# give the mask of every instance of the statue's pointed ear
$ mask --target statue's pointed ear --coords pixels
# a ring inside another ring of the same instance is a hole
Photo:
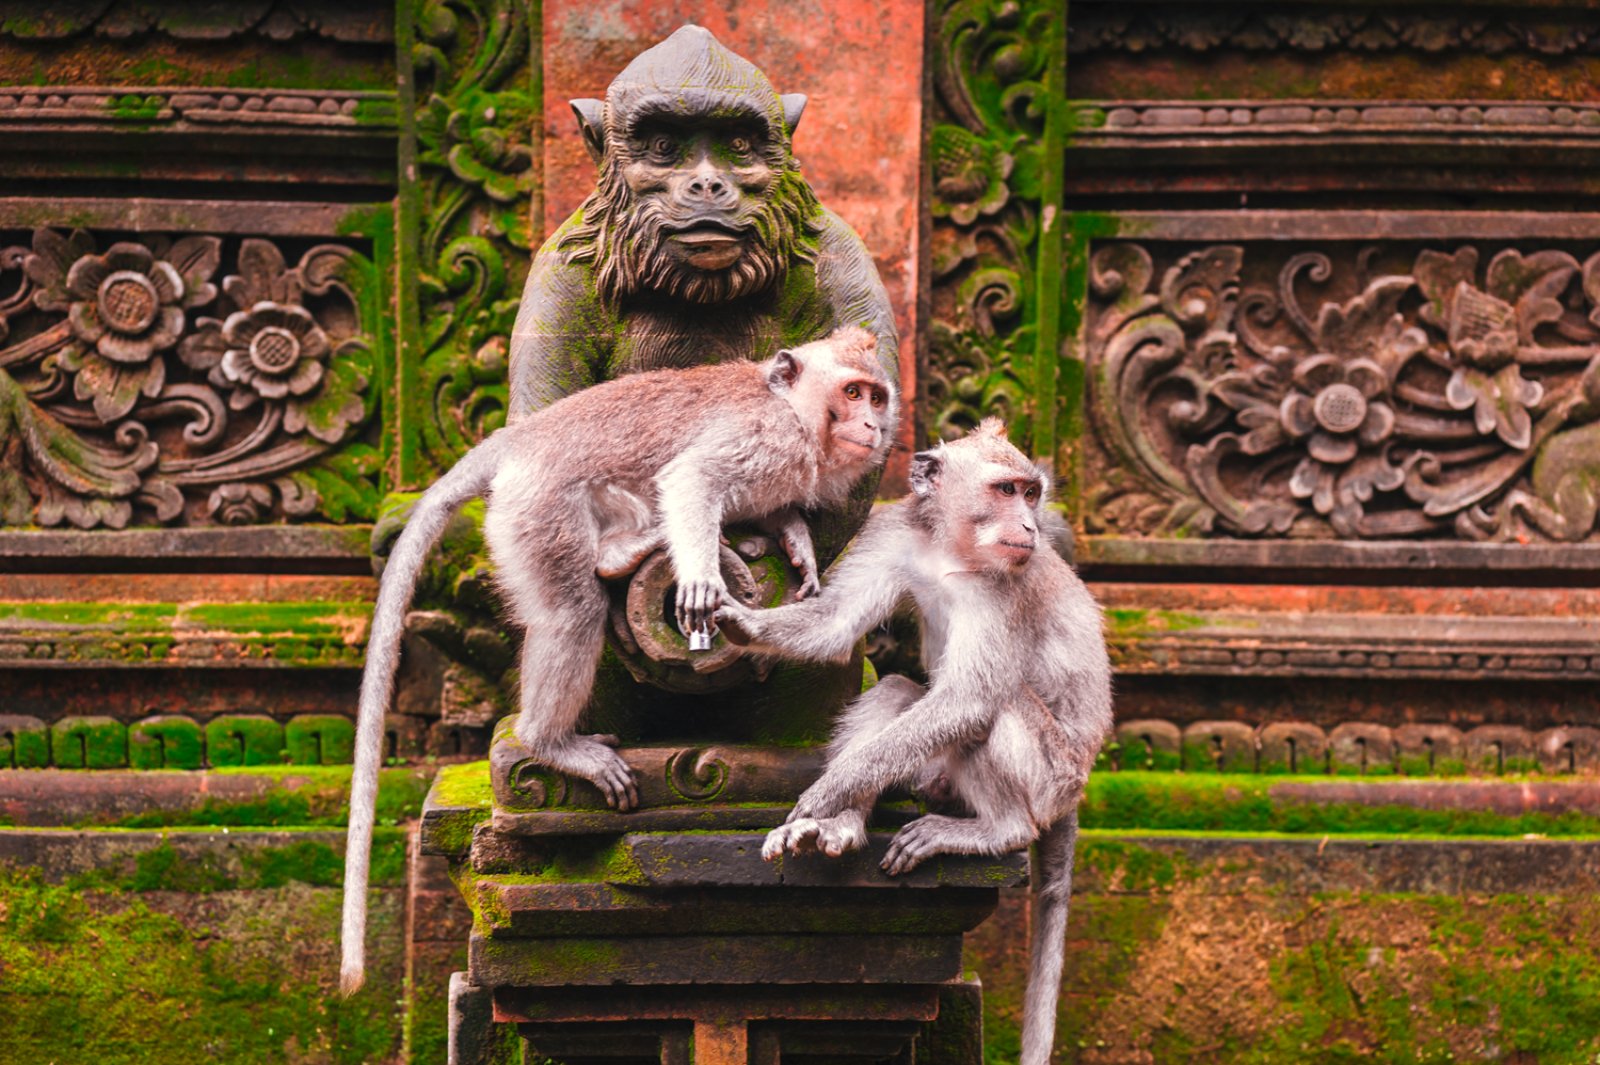
[[[934,449],[914,454],[912,459],[909,479],[912,490],[917,496],[927,496],[937,488],[941,478],[944,463],[941,449]]]
[[[802,366],[792,350],[780,350],[774,357],[768,375],[769,387],[774,391],[781,392],[793,387],[801,374]]]
[[[781,101],[786,131],[792,136],[800,120],[807,103],[807,95],[798,93],[781,95]]]
[[[602,101],[593,99],[575,99],[570,101],[570,105],[578,121],[579,128],[586,148],[597,166],[601,161],[605,150],[604,117],[604,106]]]

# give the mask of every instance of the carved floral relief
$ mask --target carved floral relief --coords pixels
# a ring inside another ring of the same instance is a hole
[[[1158,244],[1116,243],[1098,247],[1091,258],[1086,336],[1096,445],[1091,450],[1085,512],[1091,531],[1134,536],[1213,535],[1217,536],[1579,541],[1593,538],[1600,504],[1600,255],[1470,245],[1408,249],[1336,247],[1284,256],[1265,247],[1232,245],[1176,249]]]
[[[378,453],[358,437],[373,411],[374,358],[360,322],[360,288],[371,267],[350,248],[328,244],[307,248],[290,264],[278,242],[255,237],[233,243],[208,235],[118,238],[40,228],[27,243],[0,248],[0,524],[119,528],[134,524],[249,524],[295,518],[366,518],[375,500]]]

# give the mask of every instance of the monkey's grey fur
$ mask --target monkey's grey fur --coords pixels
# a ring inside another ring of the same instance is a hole
[[[909,595],[917,608],[930,684],[927,690],[904,677],[887,677],[845,711],[829,749],[827,769],[765,843],[764,858],[816,849],[833,856],[864,845],[867,816],[880,792],[893,785],[911,785],[932,798],[958,800],[972,816],[925,815],[896,834],[882,865],[891,874],[906,872],[936,853],[1000,855],[1039,840],[1034,929],[1024,1023],[1022,1065],[1046,1065],[1052,1047],[1080,799],[1091,765],[1112,723],[1110,672],[1099,608],[1071,568],[1040,538],[1051,519],[1044,507],[1047,481],[991,420],[965,438],[914,457],[911,498],[875,512],[818,597],[765,612],[727,603],[717,615],[728,637],[758,652],[814,660],[837,660]]]
[[[499,431],[475,448],[420,498],[389,559],[375,607],[360,698],[346,863],[341,984],[347,995],[362,983],[368,864],[385,712],[390,702],[406,612],[427,553],[457,508],[478,495],[488,495],[484,529],[502,596],[524,633],[517,738],[551,768],[592,781],[612,805],[625,811],[637,802],[637,786],[612,737],[580,736],[574,731],[591,691],[606,624],[607,596],[600,577],[622,575],[664,544],[678,580],[678,621],[684,633],[707,628],[726,591],[719,567],[719,534],[724,522],[763,520],[776,527],[815,588],[809,533],[795,508],[838,505],[862,476],[882,462],[892,439],[896,412],[894,389],[878,363],[872,334],[847,326],[828,337],[758,363],[742,361],[629,375],[574,394]]]

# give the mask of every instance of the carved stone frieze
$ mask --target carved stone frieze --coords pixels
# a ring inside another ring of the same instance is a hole
[[[1118,242],[1097,246],[1090,261],[1085,335],[1095,439],[1088,458],[1085,518],[1092,531],[1139,537],[1184,535],[1365,539],[1430,538],[1572,542],[1594,539],[1600,488],[1600,255],[1589,250],[1446,241],[1421,245],[1348,243],[1280,250],[1281,245],[1221,243],[1205,246]]]
[[[164,5],[138,0],[53,0],[41,10],[38,5],[6,0],[0,4],[0,36],[26,40],[60,40],[91,35],[114,40],[149,35],[208,42],[252,35],[274,41],[320,38],[340,42],[379,44],[393,42],[393,6],[366,0],[345,0],[339,3],[314,3],[303,0],[232,0],[228,3]]]
[[[46,124],[54,128],[125,126],[144,132],[169,129],[214,129],[231,124],[256,128],[287,127],[309,130],[373,129],[393,131],[396,124],[394,93],[328,90],[248,90],[147,87],[116,88],[69,86],[0,90],[0,129]]]
[[[1092,2],[1073,4],[1068,27],[1068,47],[1073,54],[1112,52],[1143,53],[1165,50],[1198,53],[1221,51],[1322,53],[1340,50],[1367,53],[1409,52],[1427,54],[1460,51],[1491,55],[1531,54],[1553,56],[1600,52],[1600,15],[1584,10],[1566,10],[1557,15],[1542,6],[1538,11],[1516,6],[1456,8],[1439,5],[1399,11],[1381,5],[1249,5],[1137,4]]]
[[[371,264],[348,246],[199,235],[135,237],[40,229],[17,243],[0,245],[0,524],[121,528],[133,524],[238,525],[297,518],[370,519],[377,495],[378,451],[359,438],[374,409],[374,354],[360,318],[375,283]]]
[[[1368,135],[1388,143],[1400,138],[1427,136],[1453,139],[1479,137],[1600,138],[1600,105],[1514,101],[1457,101],[1443,102],[1318,100],[1312,101],[1251,100],[1183,101],[1096,101],[1077,105],[1073,112],[1073,147],[1092,147],[1107,143],[1158,141],[1177,137],[1226,139],[1232,141],[1278,136],[1308,136],[1339,138]]]

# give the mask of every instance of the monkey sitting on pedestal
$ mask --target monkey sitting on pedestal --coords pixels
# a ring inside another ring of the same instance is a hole
[[[630,375],[586,389],[502,428],[468,453],[417,502],[385,568],[375,609],[360,697],[345,879],[342,986],[351,993],[362,981],[367,872],[385,713],[391,700],[406,612],[428,551],[456,510],[472,498],[487,495],[484,529],[503,599],[524,631],[516,737],[546,766],[593,782],[610,805],[624,811],[637,803],[637,786],[612,737],[580,736],[574,731],[591,691],[605,633],[608,601],[601,577],[625,575],[664,543],[677,577],[677,621],[683,634],[710,633],[712,615],[728,595],[718,561],[723,523],[754,521],[776,525],[810,586],[815,586],[815,558],[799,507],[838,506],[862,477],[882,463],[892,439],[897,412],[893,385],[878,362],[873,334],[848,326],[822,340],[780,352],[763,363],[740,361]]]
[[[766,860],[815,848],[833,857],[866,844],[866,820],[878,795],[890,786],[909,785],[933,798],[958,800],[973,816],[925,815],[899,830],[881,866],[891,874],[904,873],[937,854],[1000,855],[1039,840],[1040,877],[1024,1023],[1022,1065],[1047,1065],[1053,1039],[1079,803],[1090,768],[1112,723],[1110,672],[1099,608],[1069,565],[1040,540],[1041,528],[1054,517],[1044,506],[1048,480],[1005,437],[1001,423],[990,419],[965,438],[919,454],[912,459],[912,497],[874,513],[817,598],[761,612],[730,601],[716,615],[727,638],[753,652],[807,660],[841,659],[907,595],[915,602],[930,685],[926,690],[903,676],[887,677],[845,710],[828,751],[827,768],[762,847]]]

